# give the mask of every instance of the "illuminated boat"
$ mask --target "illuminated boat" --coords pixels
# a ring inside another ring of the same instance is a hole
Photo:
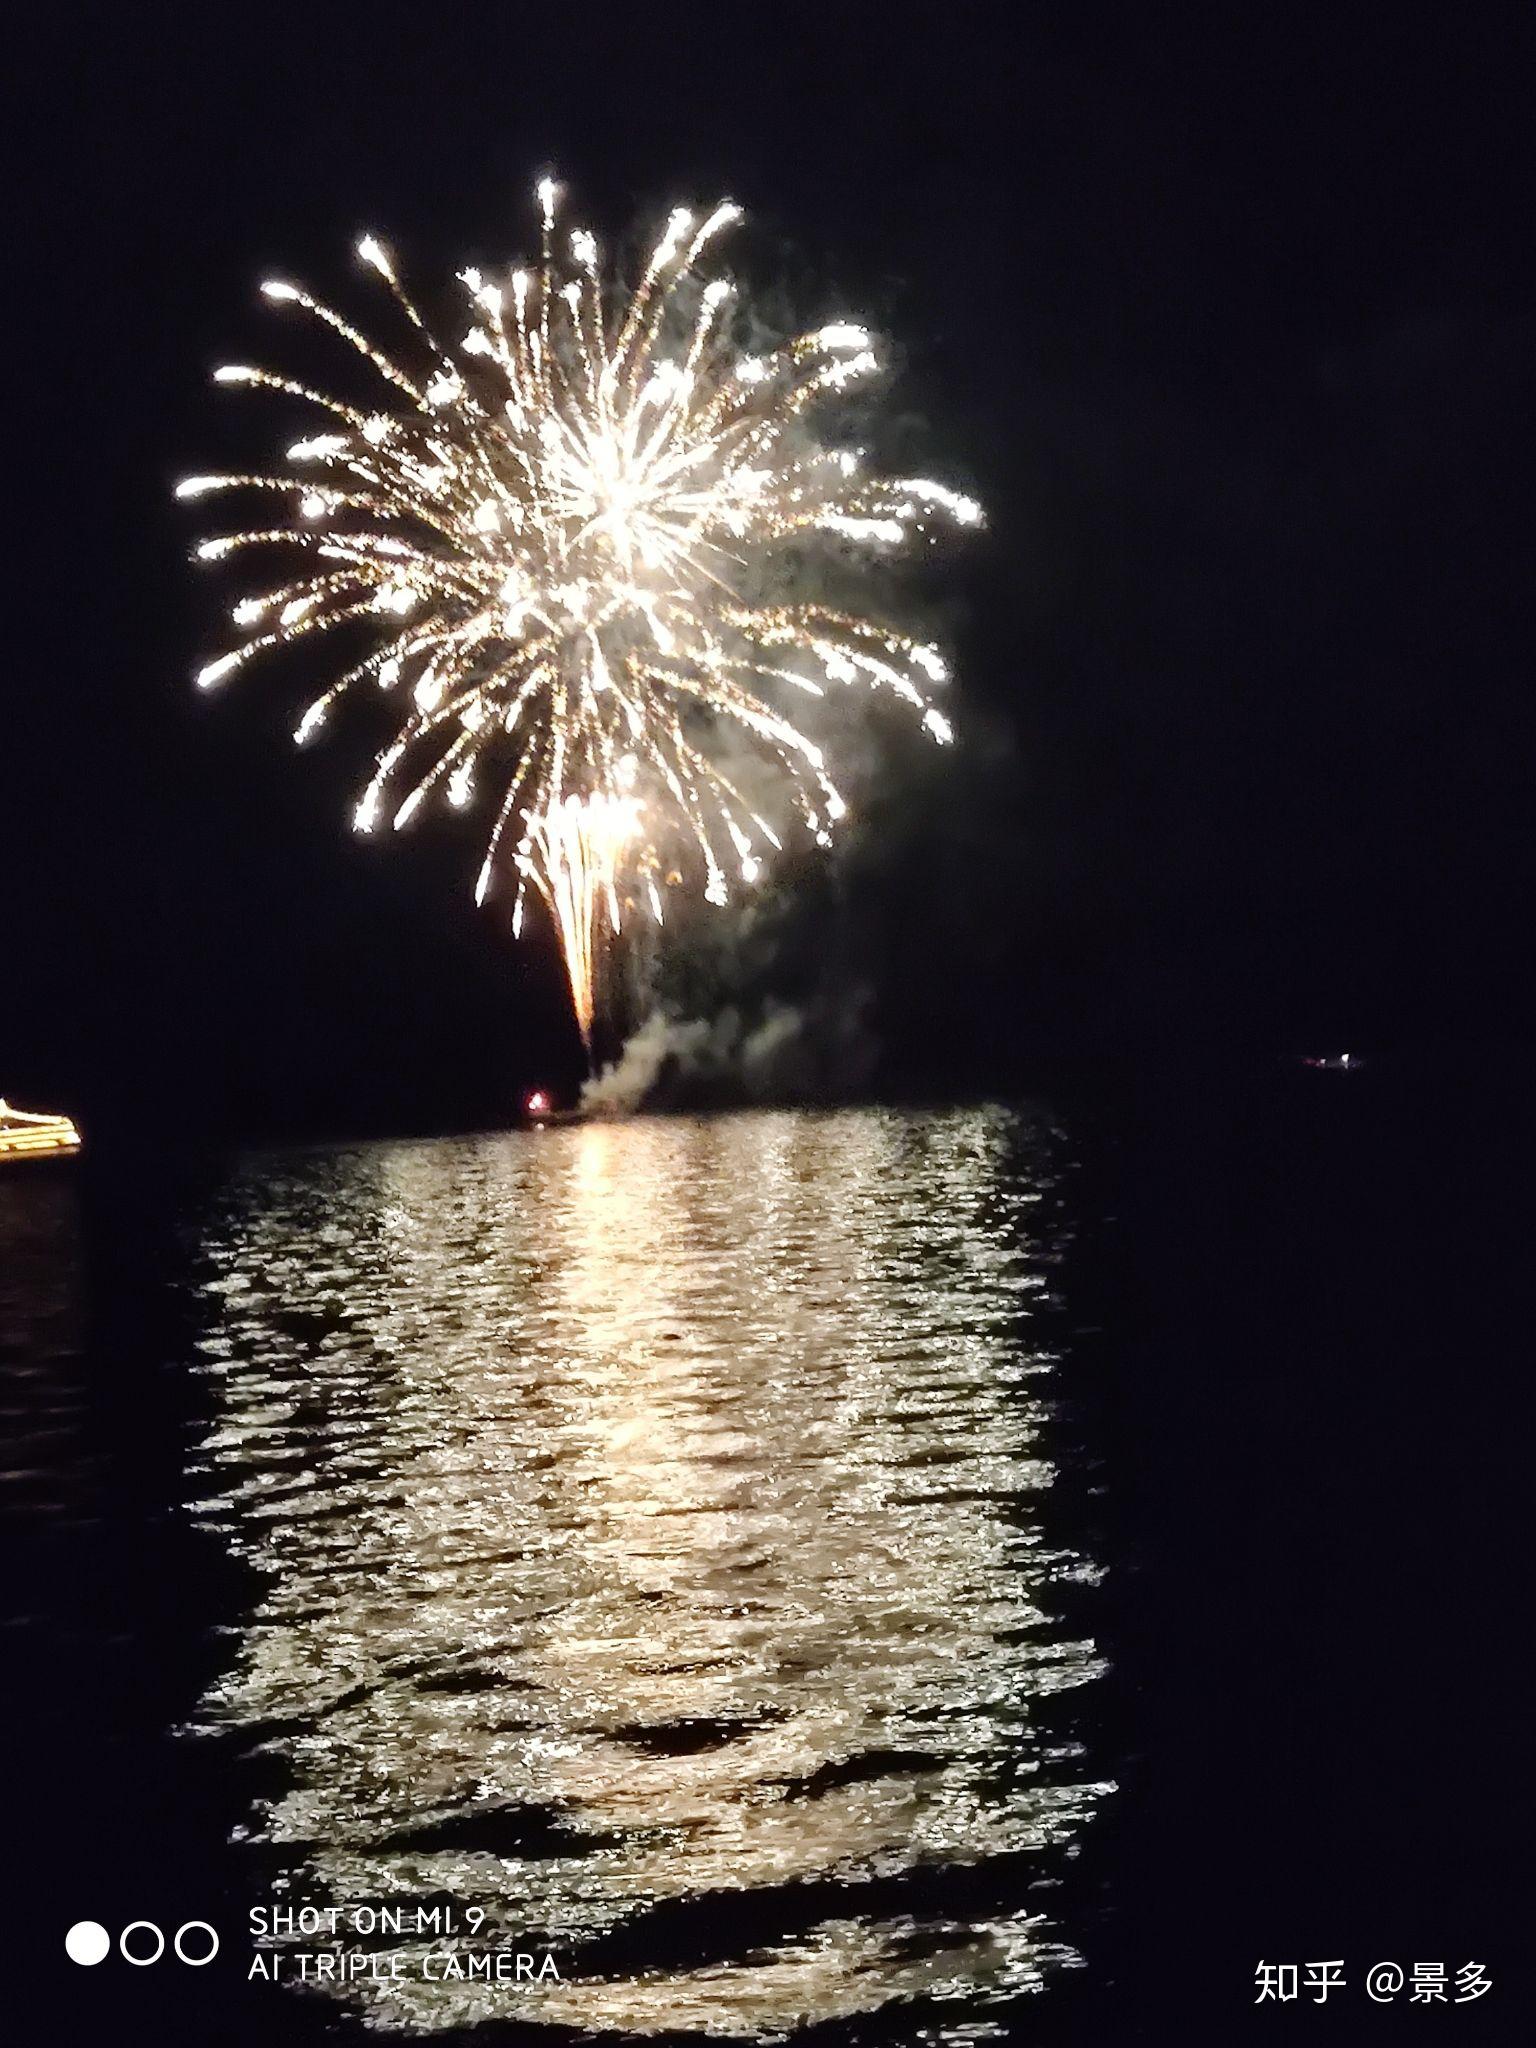
[[[20,1112],[0,1097],[0,1165],[13,1161],[72,1157],[82,1148],[80,1134],[72,1121],[64,1116]]]

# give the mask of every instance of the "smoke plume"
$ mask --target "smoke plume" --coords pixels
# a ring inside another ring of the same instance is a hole
[[[588,1083],[582,1094],[582,1108],[592,1114],[622,1114],[643,1108],[710,1108],[774,1102],[803,1103],[843,1098],[867,1083],[876,1063],[877,1045],[867,1021],[869,991],[860,989],[836,1002],[796,1007],[769,997],[754,1016],[731,1004],[710,1020],[654,1012],[629,1039],[616,1061]]]

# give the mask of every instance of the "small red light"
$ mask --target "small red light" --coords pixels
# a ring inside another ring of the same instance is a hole
[[[532,1117],[546,1114],[550,1108],[550,1099],[544,1091],[535,1090],[528,1095],[525,1101],[525,1112]]]

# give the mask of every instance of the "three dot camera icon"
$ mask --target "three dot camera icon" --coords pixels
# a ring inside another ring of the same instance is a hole
[[[158,1963],[166,1953],[167,1935],[154,1923],[142,1919],[130,1923],[119,1933],[117,1947],[124,1960],[140,1968]],[[171,1938],[171,1948],[179,1961],[192,1967],[201,1967],[212,1961],[219,1950],[219,1936],[211,1924],[194,1919],[179,1926]],[[84,1920],[71,1925],[64,1939],[66,1954],[76,1964],[90,1968],[102,1962],[110,1953],[113,1939],[106,1928],[96,1921]]]

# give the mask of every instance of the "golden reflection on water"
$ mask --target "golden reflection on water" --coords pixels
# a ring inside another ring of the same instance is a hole
[[[424,2031],[505,2016],[596,2029],[774,2035],[904,1998],[947,2001],[974,2018],[1073,1957],[1036,1914],[974,1918],[945,1907],[944,1873],[1067,1841],[1108,1789],[1070,1744],[1049,1745],[1034,1724],[1039,1699],[1097,1674],[1092,1643],[1066,1637],[1040,1596],[1053,1579],[1093,1579],[1092,1564],[1051,1544],[1044,1396],[1059,1362],[1030,1335],[1050,1265],[1035,1219],[1051,1175],[1046,1142],[1007,1112],[855,1112],[648,1120],[253,1161],[231,1187],[203,1242],[204,1370],[217,1379],[219,1419],[197,1459],[198,1514],[262,1572],[265,1589],[202,1722],[239,1730],[282,1760],[288,1790],[253,1814],[249,1833],[279,1855],[295,1902],[454,1900],[491,1916],[472,1947],[553,1948],[563,1979],[533,1988],[404,1980],[354,1992],[381,2021]]]

